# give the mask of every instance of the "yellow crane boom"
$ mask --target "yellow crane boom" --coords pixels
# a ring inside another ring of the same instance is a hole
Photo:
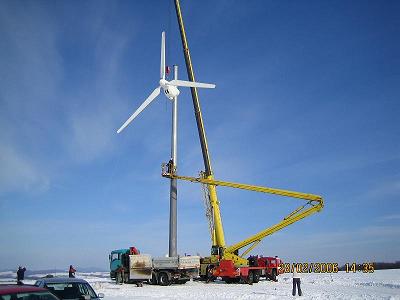
[[[211,235],[212,240],[211,257],[203,259],[201,271],[201,275],[207,274],[210,267],[219,263],[220,259],[230,259],[234,261],[235,266],[247,266],[249,260],[242,258],[248,253],[265,237],[309,215],[322,209],[323,205],[322,197],[315,195],[271,188],[215,180],[213,174],[207,141],[200,105],[200,102],[196,87],[192,87],[191,92],[195,116],[205,169],[203,174],[200,178],[183,176],[178,176],[174,169],[174,165],[169,166],[169,170],[163,172],[163,176],[169,178],[173,178],[206,184],[207,185],[209,205],[212,211],[212,221],[213,223]],[[228,247],[226,246],[222,221],[216,189],[216,186],[223,186],[284,196],[302,199],[308,202],[301,206],[284,218],[281,222],[258,233],[238,243]],[[189,80],[195,82],[194,71],[190,53],[179,0],[174,0],[176,14],[178,22],[187,72]],[[249,245],[249,247],[240,257],[238,250]]]
[[[231,259],[238,265],[246,265],[247,261],[244,257],[267,236],[272,234],[277,231],[314,213],[320,211],[323,207],[323,200],[321,196],[293,191],[253,185],[231,182],[217,180],[208,178],[204,176],[196,177],[182,176],[176,175],[173,168],[167,168],[164,165],[162,173],[163,177],[171,178],[210,185],[215,187],[218,186],[222,186],[258,192],[271,194],[305,200],[307,201],[305,204],[299,207],[285,217],[278,223],[270,227],[263,230],[248,238],[233,245],[226,247],[223,251],[223,257],[226,259]],[[238,250],[243,248],[249,246],[239,257]],[[219,213],[216,217],[220,217]]]

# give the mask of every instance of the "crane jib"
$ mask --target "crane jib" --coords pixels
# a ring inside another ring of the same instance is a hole
[[[265,187],[214,180],[203,120],[200,107],[200,103],[196,87],[192,87],[191,92],[197,126],[205,169],[205,174],[198,178],[193,177],[177,176],[175,172],[163,172],[163,176],[169,178],[173,178],[206,184],[208,188],[209,202],[213,215],[212,240],[213,244],[212,249],[216,247],[221,251],[217,259],[228,259],[233,261],[235,265],[248,265],[248,261],[238,255],[238,249],[251,245],[242,255],[249,252],[252,249],[265,237],[293,223],[322,209],[323,207],[323,200],[321,196]],[[258,233],[243,241],[229,247],[225,246],[224,232],[222,222],[216,190],[215,186],[223,186],[289,197],[306,200],[309,202],[298,208],[287,216],[279,223]],[[189,80],[194,82],[195,78],[181,10],[179,0],[174,0],[176,13],[181,37],[183,51]],[[212,266],[208,265],[206,270]]]
[[[174,170],[169,170],[169,171],[163,167],[162,176],[167,178],[171,178],[193,182],[216,186],[222,186],[252,191],[265,193],[306,200],[307,200],[307,203],[299,207],[283,218],[283,220],[272,226],[263,230],[247,239],[230,246],[226,247],[225,252],[228,253],[232,253],[247,246],[251,246],[240,256],[242,257],[255,247],[262,239],[271,234],[312,214],[321,210],[324,204],[321,196],[317,195],[286,190],[253,185],[238,183],[216,180],[200,177],[182,176],[175,174]]]

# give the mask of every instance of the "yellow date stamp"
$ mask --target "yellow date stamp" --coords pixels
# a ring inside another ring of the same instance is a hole
[[[346,263],[341,267],[339,267],[339,264],[335,262],[304,262],[300,263],[282,263],[279,265],[280,273],[293,273],[294,269],[298,273],[338,273],[339,270],[344,271],[347,273],[358,273],[356,272],[365,273],[374,273],[375,269],[375,265],[371,262],[358,263],[352,262],[354,263]]]
[[[339,265],[338,263],[330,262],[313,262],[309,263],[307,262],[304,262],[300,263],[284,263],[280,264],[280,269],[282,273],[291,273],[296,269],[297,273],[337,273],[339,270]]]

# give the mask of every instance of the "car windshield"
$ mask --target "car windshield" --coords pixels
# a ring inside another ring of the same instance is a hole
[[[95,293],[88,283],[79,283],[73,282],[75,283],[47,283],[46,286],[48,289],[61,299],[78,299],[83,295],[89,295],[91,299],[92,298],[96,298],[96,294]]]
[[[0,300],[57,300],[57,298],[52,294],[48,292],[25,292],[23,293],[19,293],[8,295],[0,295]]]

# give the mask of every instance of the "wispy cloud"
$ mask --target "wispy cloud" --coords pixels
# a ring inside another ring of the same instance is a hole
[[[392,181],[385,182],[373,187],[369,190],[367,192],[366,196],[371,199],[375,199],[379,198],[380,199],[384,199],[385,197],[396,196],[400,196],[400,180],[390,180]]]
[[[96,159],[112,151],[113,147],[112,139],[115,134],[116,121],[112,114],[110,114],[110,110],[105,110],[105,111],[98,107],[97,108],[93,107],[93,111],[79,112],[71,115],[69,132],[65,140],[65,146],[68,150],[70,159],[77,163],[91,161]]]
[[[3,43],[0,49],[0,53],[4,59],[0,60],[2,84],[3,88],[1,89],[2,101],[6,101],[9,106],[21,114],[25,117],[29,117],[33,113],[48,107],[49,103],[55,100],[52,96],[56,90],[58,84],[62,77],[61,57],[56,48],[56,42],[57,28],[52,19],[41,6],[31,5],[28,3],[22,8],[21,3],[15,2],[8,2],[9,5],[2,5],[2,9],[0,12],[0,33]],[[47,19],[48,23],[44,23],[42,19]]]
[[[50,184],[50,180],[47,175],[43,173],[39,166],[35,165],[35,163],[27,157],[20,153],[10,146],[0,145],[0,194],[3,193],[16,190],[28,192],[42,192],[48,190]]]
[[[365,237],[377,238],[386,237],[400,237],[400,227],[398,226],[367,226],[367,227],[360,229],[360,234]]]
[[[58,117],[51,113],[57,100],[55,94],[63,74],[60,55],[56,49],[56,27],[51,16],[40,6],[15,2],[4,2],[0,11],[0,36],[2,43],[0,50],[0,115],[2,132],[0,136],[0,188],[2,192],[42,192],[47,191],[50,185],[50,177],[47,171],[47,166],[42,159],[53,154],[45,153],[44,148],[48,141],[54,142],[54,135],[49,133],[48,129],[53,127]],[[44,23],[42,19],[48,19],[48,24]]]
[[[76,162],[82,162],[91,161],[108,154],[114,149],[113,139],[116,137],[116,130],[119,124],[123,121],[119,116],[124,115],[123,111],[127,116],[129,111],[123,102],[128,96],[124,94],[117,88],[121,82],[125,80],[120,73],[121,67],[124,63],[123,59],[127,46],[131,39],[131,36],[123,32],[114,32],[102,24],[99,20],[95,31],[91,32],[91,36],[97,36],[93,45],[93,64],[90,70],[90,77],[79,83],[79,90],[74,92],[70,97],[73,98],[74,105],[70,107],[70,111],[68,112],[67,135],[64,141],[70,156]],[[79,70],[82,68],[77,66]]]
[[[62,52],[65,41],[59,37],[66,29],[49,12],[45,6],[27,4],[22,8],[17,2],[9,3],[0,10],[0,35],[4,46],[0,47],[0,76],[1,80],[0,97],[0,116],[2,120],[2,129],[6,132],[1,139],[3,144],[7,142],[12,149],[19,149],[18,157],[31,157],[28,165],[51,164],[56,169],[72,163],[81,163],[94,160],[110,153],[113,148],[112,138],[120,120],[115,118],[125,106],[121,101],[125,97],[116,86],[121,79],[119,72],[126,46],[132,37],[125,32],[113,32],[104,23],[106,10],[103,6],[91,16],[93,23],[84,23],[88,28],[87,39],[93,53],[91,63],[79,61],[73,65],[66,64],[69,55],[76,55],[80,52],[85,52],[84,48],[75,48],[76,53]],[[76,79],[75,85],[71,85],[70,77]],[[22,160],[14,159],[13,164]],[[28,174],[28,167],[23,174]],[[39,152],[32,155],[35,150]]]
[[[389,214],[391,215],[386,215],[379,218],[379,220],[384,221],[389,221],[400,220],[400,214]]]

